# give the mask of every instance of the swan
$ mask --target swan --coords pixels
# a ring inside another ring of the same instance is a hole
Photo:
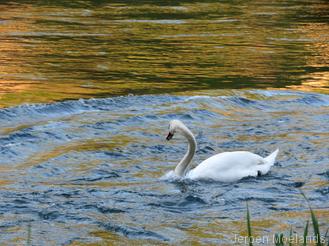
[[[169,127],[169,132],[166,138],[168,141],[173,138],[174,134],[177,132],[181,133],[187,139],[189,144],[187,152],[180,162],[178,164],[175,169],[163,177],[166,178],[174,177],[178,178],[182,178],[182,177],[194,180],[202,180],[207,179],[225,182],[233,182],[243,178],[243,177],[264,175],[269,172],[270,168],[274,165],[276,157],[280,149],[278,149],[268,156],[264,158],[256,154],[246,151],[223,152],[215,155],[203,161],[193,169],[189,171],[189,165],[191,162],[195,153],[197,145],[195,138],[191,131],[179,120],[171,120]]]

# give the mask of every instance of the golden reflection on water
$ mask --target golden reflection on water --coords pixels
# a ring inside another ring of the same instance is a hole
[[[202,239],[222,239],[233,243],[222,243],[219,245],[237,245],[234,241],[236,237],[240,236],[244,237],[248,236],[246,224],[246,221],[234,221],[213,219],[215,220],[206,224],[196,224],[184,230],[185,236],[188,240],[179,242],[179,245],[199,245],[203,243]],[[252,218],[251,223],[254,237],[269,237],[269,245],[272,245],[271,240],[276,232],[283,232],[288,237],[291,224],[283,223],[289,219],[298,219],[301,221],[305,221],[305,224],[297,225],[293,229],[295,234],[296,232],[299,237],[302,237],[306,221],[311,219],[309,212],[305,211],[301,212],[286,212],[277,214],[275,218],[268,219],[260,218],[262,219]],[[128,239],[125,237],[109,231],[96,231],[91,234],[101,240],[96,243],[89,243],[73,242],[71,245],[110,245],[114,244],[119,245],[172,245],[172,243],[163,243],[151,240],[135,239]],[[320,225],[325,225],[329,223],[329,211],[321,210],[314,210],[317,217],[320,218]],[[180,224],[180,221],[176,221],[177,224]],[[312,243],[308,245],[316,245]],[[266,232],[271,231],[271,234]],[[173,225],[168,224],[169,227]],[[167,226],[163,224],[164,228]]]
[[[314,18],[298,21],[298,16],[309,14],[303,5],[280,3],[273,5],[259,0],[248,4],[236,5],[230,2],[192,3],[183,2],[173,6],[163,6],[156,4],[117,4],[105,3],[99,6],[79,3],[75,7],[58,4],[2,4],[3,14],[0,24],[0,107],[6,107],[28,102],[48,102],[59,100],[117,95],[174,92],[192,90],[239,88],[290,88],[323,92],[328,93],[328,24],[321,19],[329,5],[320,2],[309,7]]]
[[[14,168],[27,168],[43,162],[73,151],[81,152],[85,151],[102,150],[112,150],[120,146],[121,148],[137,139],[123,135],[116,135],[109,139],[89,139],[82,142],[71,142],[64,146],[62,145],[51,149],[47,151],[37,153],[20,165],[19,165]],[[88,162],[89,169],[93,167],[90,162]],[[100,163],[94,162],[95,166]],[[85,166],[82,162],[80,165]]]
[[[102,240],[100,242],[90,243],[73,242],[68,245],[73,246],[89,246],[110,245],[123,245],[121,246],[130,245],[138,246],[147,245],[157,245],[162,246],[167,245],[169,244],[158,242],[160,241],[153,240],[147,239],[149,240],[143,239],[134,239],[128,239],[119,235],[118,234],[105,231],[97,231],[91,234],[96,237],[97,237]]]
[[[325,93],[329,93],[329,73],[328,69],[329,63],[329,24],[325,23],[308,23],[300,27],[303,32],[305,33],[305,37],[315,41],[311,44],[307,45],[306,48],[311,50],[316,54],[307,58],[306,63],[310,72],[302,76],[303,80],[302,85],[289,86],[290,88],[297,89],[305,91],[313,91]]]

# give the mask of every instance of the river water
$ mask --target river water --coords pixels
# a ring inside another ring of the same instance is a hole
[[[308,196],[325,231],[329,223],[329,124],[329,81],[329,6],[326,1],[221,1],[92,1],[21,1],[0,4],[0,182],[0,244],[21,245],[29,241],[34,245],[145,244],[232,245],[236,236],[246,235],[246,200],[249,204],[255,235],[272,235],[276,232],[288,232],[291,226],[300,234],[309,216],[307,204],[300,194],[300,188]],[[199,144],[193,165],[221,151],[248,150],[264,156],[280,147],[280,152],[276,164],[268,175],[257,178],[248,178],[233,183],[160,180],[161,176],[172,170],[186,151],[186,140],[178,136],[168,143],[165,139],[170,119],[180,119],[193,131]]]
[[[133,94],[168,93],[196,90],[256,88],[289,88],[328,93],[329,53],[329,6],[327,1],[270,1],[258,0],[250,2],[238,1],[129,1],[84,1],[20,1],[0,4],[0,74],[1,78],[0,99],[0,106],[10,106],[30,102],[47,102],[60,100]]]

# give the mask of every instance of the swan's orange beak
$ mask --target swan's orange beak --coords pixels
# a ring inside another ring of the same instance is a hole
[[[173,139],[171,138],[175,135],[173,134],[170,132],[169,132],[166,138],[167,142],[168,141],[171,139]]]

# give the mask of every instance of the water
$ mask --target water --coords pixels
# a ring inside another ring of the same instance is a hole
[[[234,236],[245,231],[246,200],[248,200],[257,232],[270,234],[278,230],[287,229],[290,224],[300,231],[309,215],[307,205],[300,194],[298,188],[303,189],[318,212],[322,227],[328,224],[328,158],[329,146],[328,142],[329,96],[302,92],[258,90],[246,91],[233,90],[226,96],[184,96],[162,95],[129,96],[112,98],[71,101],[49,104],[22,105],[0,111],[1,199],[1,243],[25,243],[29,223],[31,227],[32,241],[37,245],[83,243],[101,242],[144,243],[166,243],[177,244],[190,242],[219,244],[230,243]],[[246,149],[265,156],[279,147],[280,151],[278,162],[268,175],[258,178],[249,178],[233,183],[184,181],[172,182],[161,180],[161,176],[173,169],[186,150],[186,139],[177,136],[170,142],[165,141],[169,121],[174,118],[183,120],[195,134],[199,146],[194,161],[194,165],[214,154],[223,151]]]
[[[240,1],[143,1],[82,1],[25,1],[1,3],[0,36],[0,106],[12,106],[28,102],[43,102],[94,97],[108,97],[116,95],[162,93],[194,90],[256,88],[289,88],[328,93],[329,69],[329,6],[327,1],[316,0],[308,1],[288,1],[280,0],[272,2],[260,0],[250,2]]]
[[[25,244],[30,233],[32,245],[134,244],[196,244],[231,245],[236,235],[246,235],[245,215],[247,199],[251,210],[254,232],[258,235],[270,235],[279,231],[290,231],[290,224],[297,232],[301,232],[309,215],[307,204],[300,194],[299,188],[305,192],[318,215],[321,227],[326,229],[329,222],[328,110],[329,104],[329,6],[327,1],[318,0],[306,1],[145,1],[80,1],[14,1],[0,4],[0,216],[1,244],[18,245]],[[169,120],[179,118],[188,125],[195,134],[199,146],[193,165],[218,152],[244,149],[265,156],[279,147],[278,161],[269,174],[259,178],[247,178],[234,183],[181,181],[173,182],[161,180],[161,176],[173,169],[186,150],[186,141],[178,136],[169,143],[165,141]]]

